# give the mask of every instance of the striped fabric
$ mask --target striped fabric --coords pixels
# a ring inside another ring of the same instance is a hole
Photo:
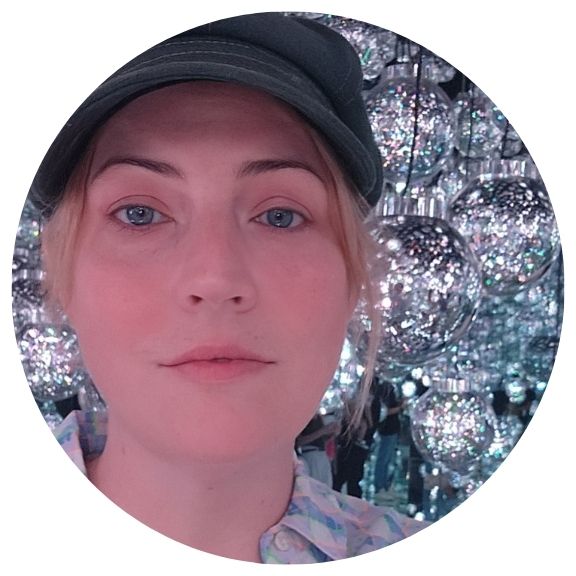
[[[363,500],[342,494],[305,474],[303,467],[295,457],[295,479],[292,497],[284,517],[261,536],[260,551],[262,562],[272,564],[303,564],[324,562],[348,558],[377,550],[405,538],[429,525],[407,517],[390,508],[375,506]],[[53,431],[60,444],[82,472],[86,474],[85,461],[98,455],[103,450],[106,437],[106,418],[103,414],[74,411]]]

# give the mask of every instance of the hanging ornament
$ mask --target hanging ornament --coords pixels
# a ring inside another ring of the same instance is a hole
[[[43,321],[26,326],[18,336],[18,343],[21,359],[30,388],[35,398],[41,401],[51,401],[67,399],[77,394],[86,379],[86,374],[81,364],[76,334],[69,327],[49,323],[44,318]]]
[[[543,334],[533,337],[527,344],[524,359],[523,368],[531,378],[538,381],[547,382],[551,374],[559,342],[558,336],[553,335]]]
[[[338,366],[332,380],[323,397],[320,404],[320,408],[321,412],[326,413],[337,411],[342,409],[346,400],[353,397],[358,389],[365,367],[360,358],[363,354],[363,350],[360,350],[362,341],[359,338],[355,327],[345,339]]]
[[[508,378],[504,384],[504,388],[509,399],[511,403],[516,404],[523,404],[526,400],[527,396],[526,395],[527,386],[526,382],[515,378]]]
[[[13,299],[12,317],[16,335],[20,334],[26,326],[33,323],[33,318],[35,314],[35,308],[31,306],[28,302],[18,299]]]
[[[472,158],[486,158],[492,156],[495,152],[500,150],[501,144],[504,134],[504,128],[500,122],[499,111],[491,100],[480,90],[475,85],[467,91],[457,95],[454,102],[454,111],[456,119],[456,135],[455,146],[462,155]]]
[[[441,172],[438,177],[435,184],[436,189],[434,195],[437,197],[442,197],[446,202],[450,202],[452,200],[460,193],[467,183],[469,178],[462,166],[455,160],[450,160]]]
[[[480,459],[494,438],[494,414],[484,395],[474,391],[468,381],[448,378],[444,381],[438,382],[415,402],[410,413],[412,439],[424,459],[447,472],[452,471],[462,475],[470,474],[478,465]]]
[[[34,322],[33,318],[37,317],[39,309],[41,308],[43,300],[43,294],[42,283],[43,275],[39,267],[32,267],[36,264],[35,252],[28,249],[16,248],[13,260],[12,287],[12,309],[13,321],[16,334],[20,333],[27,324]]]
[[[412,380],[407,380],[402,383],[400,388],[402,393],[402,397],[406,399],[410,399],[415,397],[418,389],[417,384]]]
[[[22,270],[36,270],[40,268],[40,251],[38,250],[27,247],[16,247],[13,254],[12,265],[13,280],[18,280],[18,273]]]
[[[35,249],[39,248],[40,243],[41,223],[41,219],[40,212],[34,208],[30,201],[27,201],[24,206],[18,228],[16,238],[16,247],[19,248]]]
[[[456,74],[456,69],[441,58],[427,51],[424,51],[423,58],[423,63],[431,77],[433,77],[435,82],[444,83],[452,81]]]
[[[289,16],[294,16],[298,17],[311,19],[316,20],[321,20],[325,18],[326,14],[322,13],[308,12],[286,12],[285,14]]]
[[[509,134],[505,133],[503,139],[501,147],[501,158],[507,159],[515,157],[521,153],[524,149],[524,145],[522,141],[518,139],[511,137]]]
[[[26,302],[33,306],[37,307],[41,306],[43,299],[42,283],[43,275],[40,269],[23,268],[14,272],[12,276],[12,295],[15,300]]]
[[[526,167],[512,161],[502,161],[497,163],[489,163],[485,175],[474,179],[453,201],[450,208],[450,221],[469,242],[472,250],[481,263],[484,289],[494,294],[514,293],[524,288],[538,279],[545,273],[558,254],[560,246],[559,236],[551,204],[545,188],[541,181],[528,173]]]
[[[519,439],[525,428],[518,416],[511,414],[505,414],[495,419],[495,427],[493,440],[486,452],[484,456],[484,466],[491,466],[494,470],[494,463],[501,463],[509,454]]]
[[[395,49],[396,55],[396,62],[400,64],[416,64],[420,61],[425,68],[427,77],[438,83],[450,82],[454,77],[456,73],[456,69],[444,60],[418,44],[402,36],[397,35],[397,40]]]
[[[397,38],[394,33],[367,23],[344,17],[329,15],[322,19],[322,23],[339,32],[355,49],[359,57],[365,81],[373,81],[379,78],[386,65],[395,58],[395,50]]]
[[[494,122],[498,125],[503,134],[503,139],[501,147],[501,156],[504,158],[508,158],[519,155],[524,149],[524,145],[520,137],[516,131],[511,125],[508,120],[498,108],[494,106],[493,111]]]
[[[427,71],[423,65],[408,65],[388,66],[383,74],[383,79],[367,100],[367,108],[373,132],[382,157],[385,180],[396,185],[414,183],[434,177],[446,163],[454,144],[455,125],[451,101],[443,90],[426,75]]]
[[[434,214],[436,205],[429,199],[416,200],[390,196],[379,206],[380,216],[369,222],[369,229],[376,242],[376,252],[372,275],[378,296],[377,306],[381,316],[382,331],[381,358],[400,364],[413,364],[429,360],[443,353],[449,345],[461,337],[471,323],[480,300],[481,278],[478,264],[463,238],[442,218],[423,214]]]

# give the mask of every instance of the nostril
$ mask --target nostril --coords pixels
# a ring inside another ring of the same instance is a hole
[[[197,295],[191,294],[190,297],[191,302],[196,305],[200,304],[206,300],[208,300],[202,297]],[[236,296],[229,298],[229,301],[233,303],[234,304],[239,305],[244,303],[245,299],[243,296],[239,295],[240,296]]]

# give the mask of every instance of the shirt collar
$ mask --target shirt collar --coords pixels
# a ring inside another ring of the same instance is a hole
[[[337,495],[329,486],[308,476],[304,471],[302,464],[298,463],[295,468],[295,478],[292,497],[287,510],[279,524],[296,532],[310,544],[326,555],[328,560],[336,560],[348,558],[348,528],[345,522],[346,516],[342,514],[342,507]]]

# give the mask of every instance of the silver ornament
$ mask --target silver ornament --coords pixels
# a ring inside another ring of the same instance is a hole
[[[454,109],[457,125],[456,147],[462,155],[472,158],[487,158],[500,148],[504,134],[504,130],[498,119],[498,111],[493,102],[475,86],[473,88],[456,96],[454,103]]]
[[[367,108],[373,132],[382,157],[385,180],[393,184],[404,183],[413,183],[435,176],[442,168],[448,159],[454,145],[455,127],[452,104],[445,92],[431,80],[415,76],[415,65],[400,65],[387,67],[385,80],[371,94],[367,101]]]
[[[25,327],[19,336],[18,343],[21,359],[30,388],[35,398],[42,401],[50,401],[67,399],[77,394],[85,380],[86,376],[81,364],[79,350],[76,335],[70,328],[53,324],[43,323]]]
[[[40,242],[40,237],[42,225],[41,220],[41,216],[38,210],[34,208],[30,201],[27,201],[24,206],[18,228],[16,238],[16,248],[22,248],[35,249],[39,248]]]
[[[42,284],[43,278],[43,274],[41,270],[37,268],[22,268],[13,272],[12,279],[12,295],[15,300],[24,301],[35,307],[41,307],[43,300],[43,289]]]
[[[392,32],[367,23],[344,17],[329,15],[321,21],[340,33],[355,49],[359,57],[363,73],[365,79],[370,81],[378,78],[387,64],[395,58],[396,35]]]
[[[468,475],[476,469],[480,459],[494,439],[495,414],[483,394],[473,391],[468,383],[463,380],[448,379],[444,382],[437,384],[425,393],[413,404],[410,414],[412,439],[424,459],[446,471],[452,471],[462,475]]]
[[[371,273],[378,297],[377,307],[381,315],[382,327],[381,358],[400,364],[413,364],[429,360],[443,353],[447,347],[463,335],[472,321],[480,301],[481,289],[481,277],[478,265],[467,244],[457,231],[441,218],[413,215],[390,215],[375,219],[368,225],[376,244],[376,252]]]
[[[510,294],[521,290],[540,278],[547,270],[558,254],[560,247],[559,235],[549,197],[541,181],[527,177],[491,177],[486,179],[480,178],[474,180],[455,198],[450,207],[450,222],[468,241],[482,268],[484,289],[493,294]]]

